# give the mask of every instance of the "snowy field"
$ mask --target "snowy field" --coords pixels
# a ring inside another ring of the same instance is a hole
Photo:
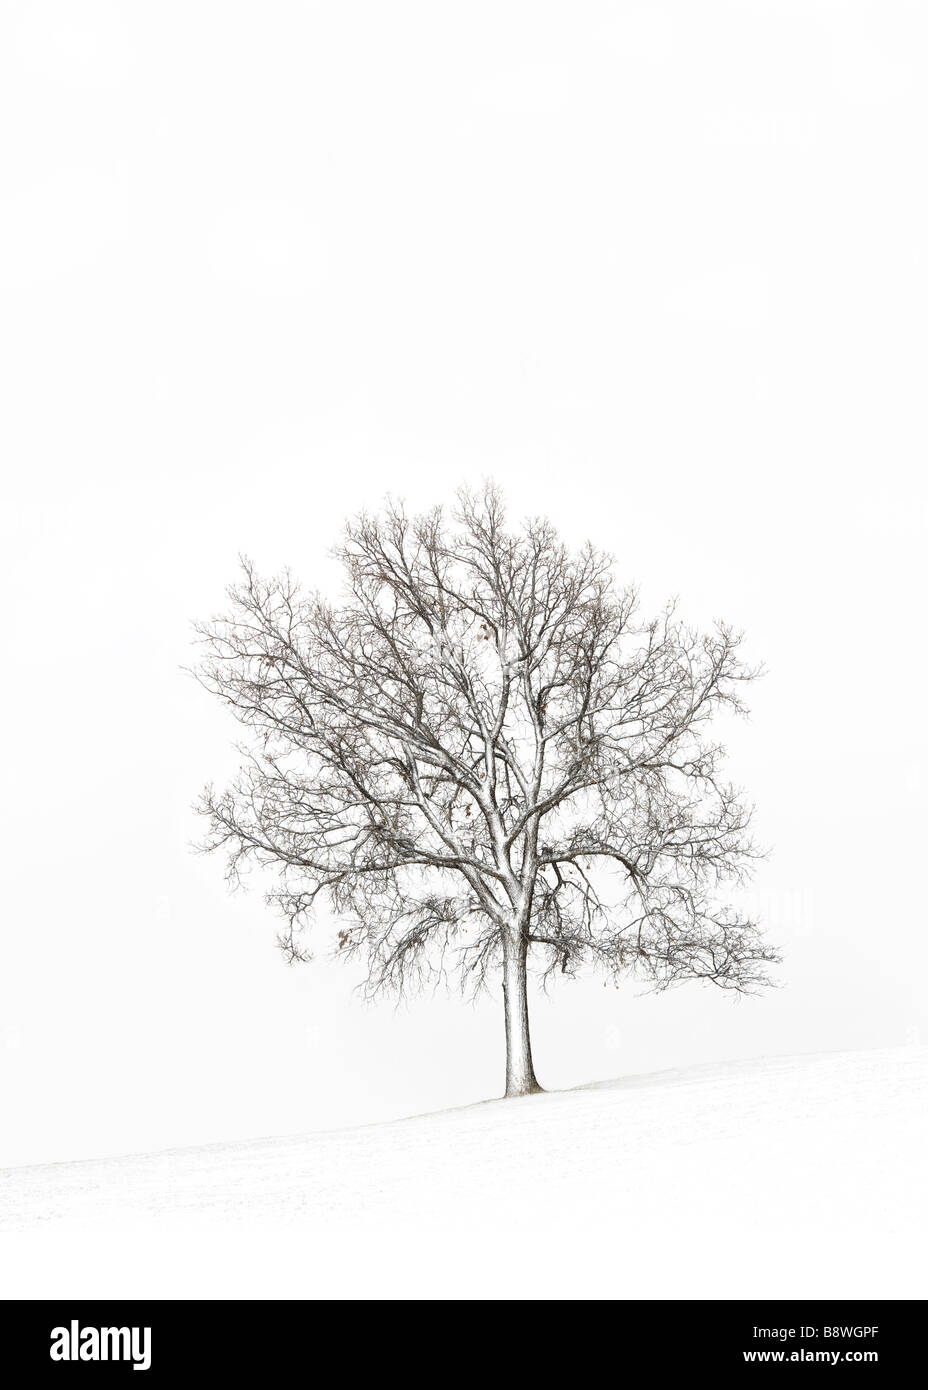
[[[0,1172],[0,1295],[7,1297],[826,1297],[927,1297],[928,1048],[910,1049],[784,1057],[635,1076],[565,1092],[484,1104],[364,1128],[123,1158],[13,1169]]]

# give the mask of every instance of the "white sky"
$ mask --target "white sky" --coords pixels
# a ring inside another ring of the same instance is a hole
[[[0,467],[0,529],[4,606],[0,1164],[338,1126],[496,1095],[503,1074],[501,1006],[437,999],[402,1009],[362,1006],[339,965],[286,969],[261,894],[228,896],[219,861],[191,856],[193,798],[233,769],[235,724],[178,669],[191,658],[188,621],[216,610],[242,550],[268,570],[287,563],[312,585],[331,576],[326,553],[345,514],[392,491],[424,506],[489,473],[505,487],[513,513],[547,512],[570,540],[603,544],[654,605],[675,592],[690,619],[730,618],[771,672],[754,694],[754,720],[733,730],[730,769],[759,803],[758,834],[775,851],[757,874],[755,901],[786,954],[782,991],[738,1004],[698,985],[658,998],[570,983],[533,1009],[537,1073],[550,1086],[727,1057],[903,1043],[927,1034],[925,909],[917,878],[925,831],[924,630],[926,295],[924,8],[913,2],[496,3],[5,3],[0,20]]]

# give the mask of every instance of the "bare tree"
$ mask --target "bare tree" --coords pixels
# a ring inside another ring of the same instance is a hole
[[[755,851],[747,837],[750,810],[719,773],[723,748],[705,735],[719,707],[741,710],[740,687],[755,674],[738,659],[739,636],[720,623],[706,636],[682,624],[671,605],[655,621],[640,621],[636,592],[613,582],[610,558],[588,545],[571,555],[546,519],[507,529],[499,493],[490,485],[477,495],[464,491],[450,520],[440,509],[412,518],[398,504],[348,523],[337,553],[348,579],[343,603],[302,592],[288,573],[266,581],[246,562],[228,614],[196,628],[205,648],[198,679],[226,701],[253,735],[236,782],[221,794],[207,788],[200,807],[211,823],[206,848],[227,850],[233,880],[247,860],[278,868],[274,901],[287,923],[279,941],[291,960],[310,959],[303,935],[322,899],[339,917],[338,950],[367,961],[369,994],[456,979],[476,990],[501,968],[506,1032],[506,1095],[537,1091],[529,1034],[528,969],[571,976],[583,966],[647,978],[658,990],[694,978],[744,993],[766,983],[765,964],[776,960],[753,922],[715,902],[720,886],[740,879]]]

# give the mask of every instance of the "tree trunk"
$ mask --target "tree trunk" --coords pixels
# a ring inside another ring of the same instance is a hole
[[[536,1093],[542,1090],[534,1074],[530,1041],[527,988],[527,941],[504,937],[504,966],[503,983],[506,1041],[506,1098]]]

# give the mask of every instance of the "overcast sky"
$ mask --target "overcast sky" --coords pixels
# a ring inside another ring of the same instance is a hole
[[[675,593],[692,621],[732,620],[770,672],[753,693],[754,719],[731,730],[729,770],[758,803],[758,836],[773,852],[757,873],[752,901],[786,955],[778,992],[739,1002],[696,984],[659,998],[572,982],[533,1004],[536,1070],[547,1087],[732,1057],[905,1044],[927,1035],[925,902],[918,883],[926,826],[925,637],[926,111],[924,7],[901,0],[444,4],[6,1],[0,22],[0,292],[4,770],[0,998],[0,1163],[51,1160],[363,1122],[495,1096],[503,1086],[501,1003],[438,998],[402,1008],[363,1006],[339,964],[286,968],[260,892],[229,896],[219,861],[190,854],[197,791],[233,771],[236,725],[189,677],[190,621],[219,609],[241,551],[269,571],[287,563],[311,585],[335,583],[327,552],[346,513],[392,492],[424,507],[489,474],[505,488],[513,514],[548,513],[572,544],[589,538],[614,553],[620,580],[637,580],[650,607]]]

